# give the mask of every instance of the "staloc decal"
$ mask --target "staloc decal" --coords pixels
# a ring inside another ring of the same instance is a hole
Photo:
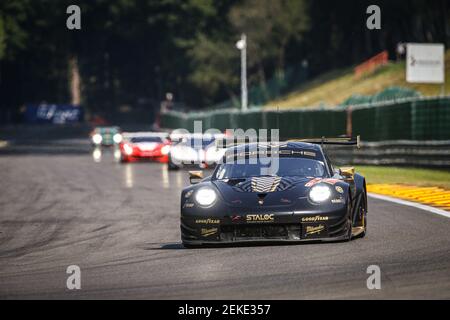
[[[249,214],[247,215],[246,216],[246,221],[249,222],[273,222],[274,220],[274,214]]]

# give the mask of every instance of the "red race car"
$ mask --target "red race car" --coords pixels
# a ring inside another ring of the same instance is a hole
[[[154,132],[137,132],[133,133],[122,133],[123,140],[120,144],[121,162],[127,162],[146,159],[164,163],[168,163],[168,156],[170,148],[170,142],[166,133]]]

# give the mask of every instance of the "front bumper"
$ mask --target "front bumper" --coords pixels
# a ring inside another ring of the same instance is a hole
[[[190,246],[221,246],[234,245],[257,244],[268,244],[266,245],[275,244],[285,244],[290,243],[290,244],[310,242],[335,242],[347,240],[349,238],[345,235],[342,236],[317,239],[303,239],[297,240],[275,239],[253,239],[249,240],[247,239],[243,239],[232,241],[215,241],[193,240],[182,240],[182,244]]]
[[[317,213],[307,213],[264,214],[242,215],[217,217],[217,216],[208,217],[182,216],[180,221],[181,235],[182,242],[190,245],[221,244],[257,242],[265,243],[288,242],[329,241],[336,241],[348,239],[348,213],[345,207],[340,210],[331,212]]]
[[[113,147],[118,145],[112,141],[102,141],[102,142],[98,144],[91,142],[92,146],[97,147]]]
[[[163,163],[167,163],[168,161],[168,156],[163,154],[159,152],[136,152],[129,155],[125,154],[122,150],[122,156],[124,160],[131,161],[147,160],[160,162]]]

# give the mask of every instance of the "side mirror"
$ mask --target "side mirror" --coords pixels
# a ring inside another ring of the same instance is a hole
[[[196,184],[200,182],[203,178],[203,171],[199,171],[201,170],[197,171],[189,171],[189,175],[190,183],[192,184]]]
[[[339,169],[339,171],[340,175],[344,177],[345,180],[353,180],[354,178],[355,171],[354,167],[343,167]]]

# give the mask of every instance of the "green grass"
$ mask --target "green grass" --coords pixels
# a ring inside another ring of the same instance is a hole
[[[368,184],[377,184],[381,183],[396,184],[404,184],[420,186],[431,186],[442,187],[450,190],[450,171],[429,169],[407,168],[375,166],[355,166],[356,171],[364,176]]]
[[[306,84],[301,86],[296,90],[281,98],[267,103],[267,107],[294,108],[312,106],[336,106],[344,101],[353,94],[372,95],[377,93],[391,86],[397,86],[414,89],[426,96],[435,96],[441,94],[441,85],[433,84],[412,84],[406,82],[405,61],[397,63],[392,62],[385,66],[381,67],[372,74],[359,79],[355,79],[352,68],[334,71],[325,74]],[[450,79],[450,50],[447,50],[445,56],[446,79]],[[446,81],[446,87],[445,92],[450,95],[450,81]]]

